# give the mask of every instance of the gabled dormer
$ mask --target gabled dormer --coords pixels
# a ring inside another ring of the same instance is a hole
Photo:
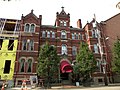
[[[42,15],[39,15],[39,19],[33,12],[33,10],[31,10],[31,12],[25,16],[22,15],[21,20],[22,27],[22,31],[29,32],[33,32],[31,33],[36,32],[36,27],[41,25]],[[38,29],[37,32],[39,32]]]
[[[31,12],[25,16],[24,17],[22,13],[21,22],[22,24],[27,23],[33,23],[41,25],[42,15],[38,15],[40,16],[38,18],[33,12],[33,10],[31,10]]]
[[[55,26],[62,27],[69,27],[70,25],[70,14],[68,13],[67,15],[65,11],[64,12],[64,7],[60,7],[62,8],[62,10],[59,14],[59,12],[56,13],[56,17]]]

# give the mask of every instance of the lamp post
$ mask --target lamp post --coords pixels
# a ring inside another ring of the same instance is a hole
[[[106,67],[107,63],[104,61],[102,64],[104,77],[104,82],[105,86],[108,86],[107,75],[106,71]]]

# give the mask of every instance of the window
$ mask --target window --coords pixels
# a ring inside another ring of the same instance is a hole
[[[31,24],[30,32],[34,32],[35,28],[35,25],[33,24]]]
[[[60,22],[60,26],[67,26],[67,22],[63,20],[61,21]]]
[[[96,26],[96,22],[91,23],[93,24],[93,28],[97,27]]]
[[[76,34],[76,39],[78,39],[78,34]]]
[[[29,50],[32,51],[34,50],[34,42],[35,41],[31,40],[29,42]]]
[[[14,44],[14,40],[9,40],[8,49],[9,50],[13,50]]]
[[[44,31],[42,31],[42,37],[45,37],[46,36],[46,32]]]
[[[10,70],[11,62],[11,60],[7,60],[5,61],[4,74],[9,74]]]
[[[82,34],[82,40],[84,40],[84,34]]]
[[[66,32],[64,31],[61,32],[61,37],[62,39],[66,39],[67,37]]]
[[[50,38],[50,31],[47,32],[47,37]]]
[[[75,55],[77,54],[77,49],[74,45],[72,48],[72,54]]]
[[[31,25],[27,24],[25,26],[25,32],[29,32],[30,26]]]
[[[98,53],[98,48],[97,44],[94,44],[94,53]]]
[[[27,32],[34,32],[35,30],[35,24],[27,24],[29,23],[25,24],[25,28],[24,31]]]
[[[55,38],[55,32],[52,32],[52,38]]]
[[[65,24],[62,25],[67,26],[67,22],[66,21],[62,22]]]
[[[72,34],[72,38],[74,41],[75,37],[74,33],[72,33]]]
[[[92,30],[92,37],[95,38],[95,32],[96,31]]]
[[[92,36],[93,38],[97,38],[98,37],[97,30],[92,30]]]
[[[22,45],[22,50],[27,50],[27,40],[23,40]]]
[[[64,53],[65,54],[67,54],[67,46],[63,44],[62,47],[62,52],[61,50],[63,56]]]
[[[20,64],[20,72],[24,72],[25,64],[25,60],[23,59],[21,59]]]
[[[98,39],[99,38],[101,38],[100,30],[96,29]]]
[[[32,72],[32,60],[30,58],[28,61],[28,68],[27,72]]]
[[[0,39],[0,49],[1,51],[3,40],[3,39]]]
[[[81,41],[82,39],[82,35],[81,33],[79,38],[80,38]]]

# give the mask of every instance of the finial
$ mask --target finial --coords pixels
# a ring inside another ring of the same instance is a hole
[[[31,12],[32,14],[34,10],[32,8]]]
[[[63,5],[62,7],[61,7],[63,11],[64,9]]]

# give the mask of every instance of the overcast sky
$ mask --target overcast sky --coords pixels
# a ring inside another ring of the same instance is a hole
[[[42,15],[42,24],[47,25],[54,25],[56,17],[56,12],[61,12],[61,8],[62,6],[66,7],[64,9],[66,13],[70,13],[71,26],[76,27],[77,27],[76,24],[77,20],[80,19],[82,20],[83,25],[85,25],[88,20],[90,22],[94,16],[95,13],[97,21],[104,21],[113,16],[114,15],[118,14],[120,11],[120,9],[116,8],[116,5],[120,0],[12,0],[8,2],[9,1],[4,1],[0,0],[0,18],[20,19],[22,14],[25,15],[29,13],[30,13],[31,9],[33,9],[36,16]]]

